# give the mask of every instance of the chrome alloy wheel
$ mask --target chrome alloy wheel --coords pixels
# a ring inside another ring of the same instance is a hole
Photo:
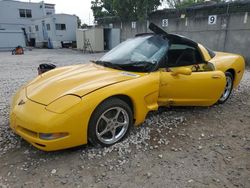
[[[229,96],[232,90],[233,85],[233,81],[231,76],[226,76],[226,86],[222,95],[220,99],[220,101],[222,101],[226,100]]]
[[[99,141],[105,144],[112,144],[116,142],[122,138],[126,133],[128,129],[129,125],[129,116],[127,112],[127,111],[120,107],[113,107],[106,110],[106,111],[102,113],[97,122],[96,129],[96,134]]]

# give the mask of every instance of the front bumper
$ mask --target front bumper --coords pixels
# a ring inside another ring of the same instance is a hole
[[[37,148],[46,151],[50,151],[64,149],[85,144],[87,143],[87,118],[84,118],[77,108],[74,108],[67,113],[59,114],[51,112],[45,109],[46,106],[39,104],[28,99],[20,92],[17,97],[15,97],[11,108],[10,117],[10,126],[14,132],[30,143]],[[64,137],[52,140],[44,140],[39,137],[39,133],[60,133],[61,131],[69,134]],[[21,105],[16,104],[22,99],[25,103]]]

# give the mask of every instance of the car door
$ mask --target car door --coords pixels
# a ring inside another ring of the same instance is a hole
[[[190,76],[184,72],[179,70],[187,70],[191,68],[186,68],[180,67],[175,69],[173,73],[171,69],[164,69],[160,70],[160,79],[159,98],[158,102],[160,105],[183,106],[208,106],[212,105],[217,102],[223,92],[224,88],[226,84],[226,79],[224,73],[220,71],[212,71],[192,72],[190,69]]]

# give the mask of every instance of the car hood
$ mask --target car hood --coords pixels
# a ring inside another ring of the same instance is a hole
[[[28,84],[26,87],[26,96],[31,100],[39,103],[45,105],[49,104],[55,100],[65,95],[69,94],[73,94],[81,97],[96,90],[104,87],[110,85],[120,82],[132,79],[135,79],[143,75],[140,73],[133,73],[121,71],[101,66],[91,63],[88,64],[71,66],[54,69],[39,76]]]

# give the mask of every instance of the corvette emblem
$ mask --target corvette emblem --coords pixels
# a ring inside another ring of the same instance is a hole
[[[22,100],[17,104],[20,105],[24,105],[26,103]]]
[[[139,75],[127,72],[121,72],[122,75],[133,77],[139,77]]]

